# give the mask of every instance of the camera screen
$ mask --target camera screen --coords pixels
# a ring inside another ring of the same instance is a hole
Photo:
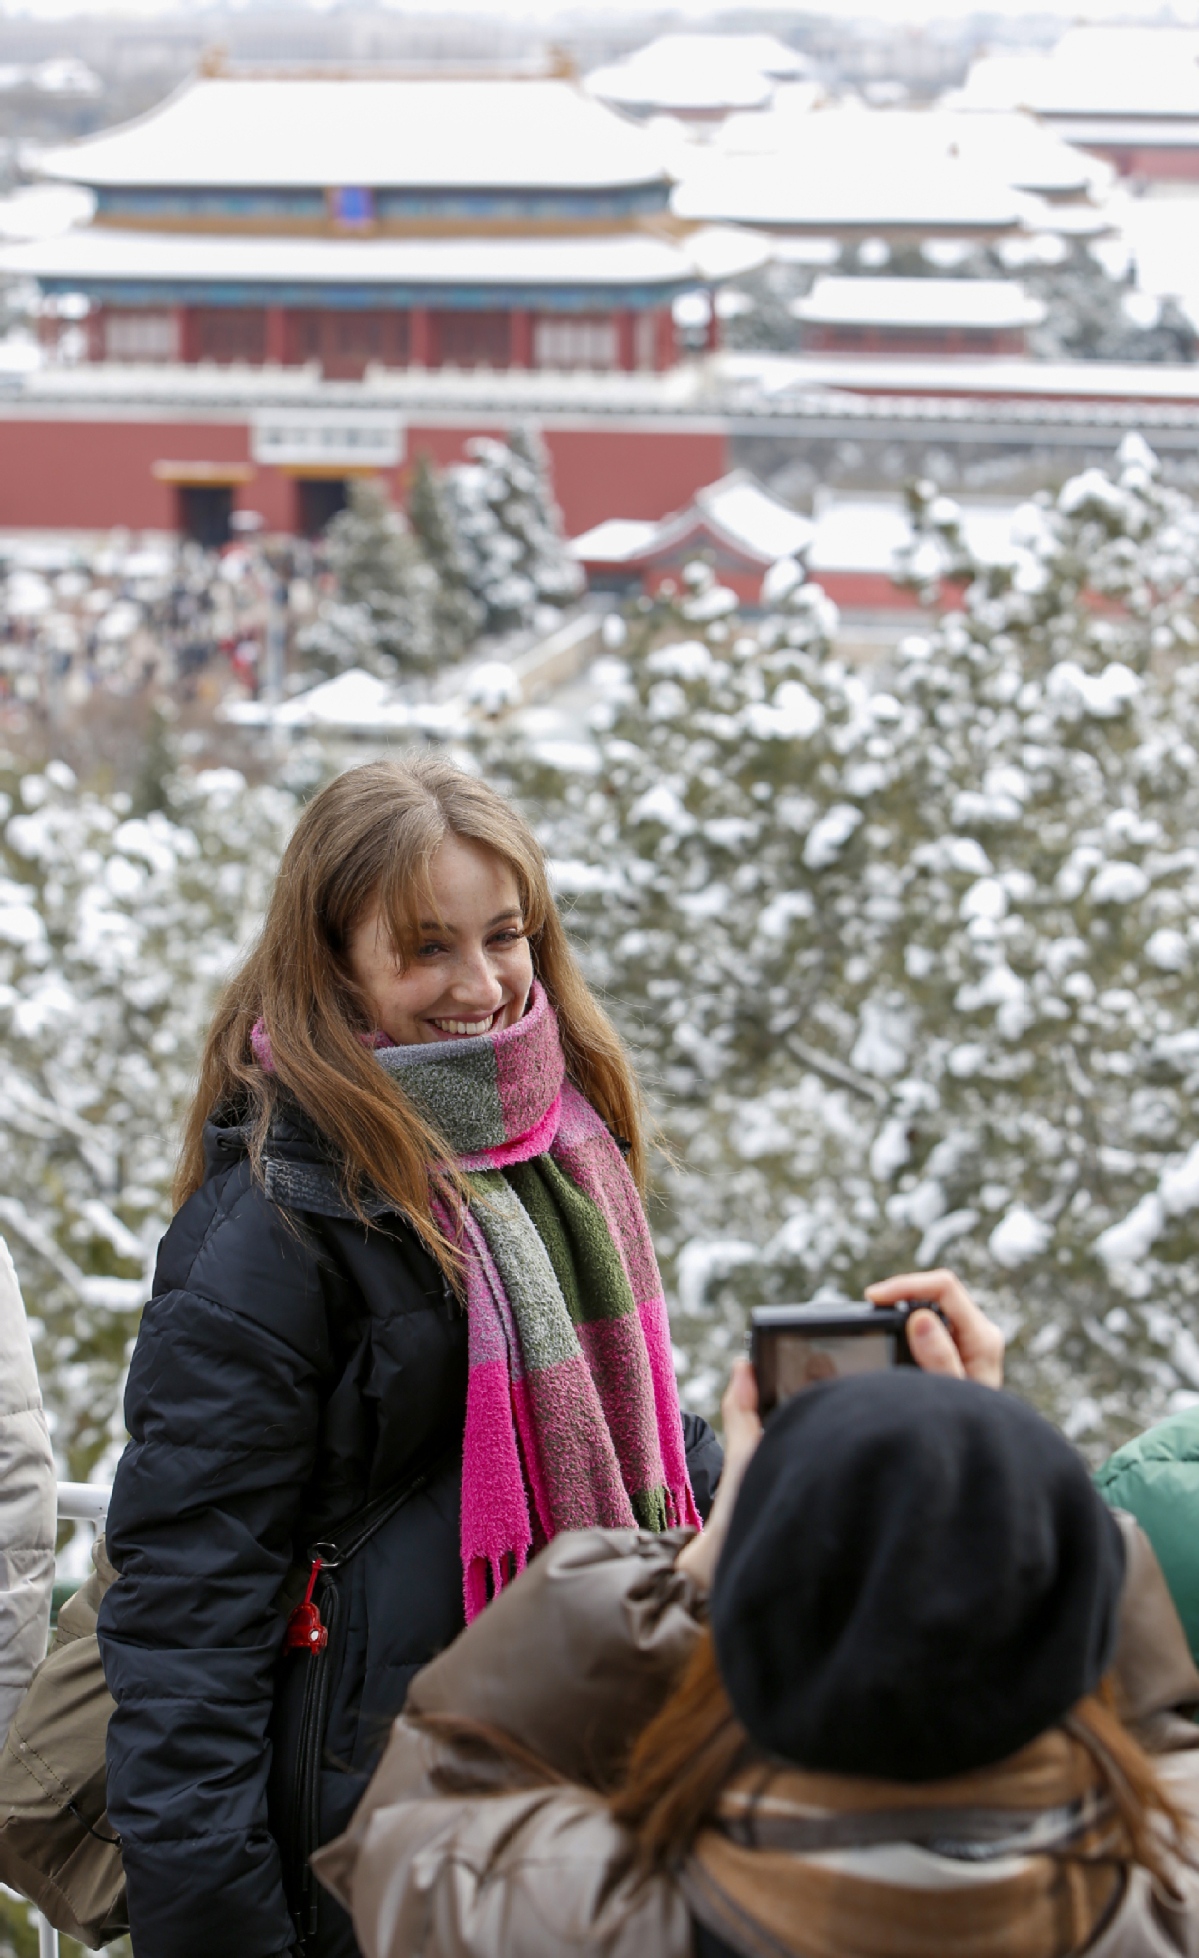
[[[837,1377],[886,1369],[897,1363],[896,1336],[893,1332],[852,1336],[806,1335],[789,1330],[770,1334],[763,1343],[762,1370],[774,1377],[761,1383],[764,1389],[763,1399],[770,1405],[785,1400],[808,1386]]]

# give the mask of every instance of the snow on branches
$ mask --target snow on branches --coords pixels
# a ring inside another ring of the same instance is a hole
[[[292,795],[270,787],[251,788],[233,769],[213,770],[167,783],[168,808],[138,816],[126,795],[89,792],[60,761],[37,773],[0,772],[0,1038],[4,1053],[4,1121],[0,1128],[0,1224],[21,1274],[61,1468],[82,1479],[98,1461],[115,1458],[123,1438],[117,1390],[148,1283],[156,1242],[170,1215],[168,1193],[180,1119],[217,988],[256,926],[297,807]]]
[[[446,476],[446,498],[469,590],[484,608],[486,631],[499,634],[536,624],[546,611],[567,606],[581,593],[583,580],[580,568],[565,550],[549,488],[546,459],[539,443],[528,431],[516,430],[504,444],[488,437],[474,437],[467,443],[468,462],[451,467]]]
[[[438,473],[422,455],[417,458],[407,516],[390,506],[384,487],[370,478],[351,483],[348,506],[331,519],[322,552],[331,584],[315,620],[302,634],[298,648],[310,663],[331,674],[358,666],[384,677],[420,676],[458,661],[484,633],[495,635],[552,624],[555,613],[578,598],[583,582],[580,568],[566,551],[542,447],[532,435],[517,429],[506,442],[480,437],[467,442],[468,460]]]
[[[882,674],[857,672],[835,658],[835,610],[794,564],[775,567],[759,627],[745,627],[704,566],[692,567],[684,594],[635,620],[595,779],[562,783],[544,815],[552,852],[566,860],[572,922],[590,969],[652,1072],[655,1107],[679,1151],[661,1180],[669,1211],[661,1233],[688,1308],[677,1323],[697,1394],[712,1390],[751,1300],[797,1298],[829,1285],[852,1295],[885,1272],[952,1260],[1008,1323],[1017,1382],[1085,1441],[1104,1445],[1199,1386],[1199,1265],[1192,1234],[1199,1189],[1194,1113],[1199,1085],[1199,670],[1194,663],[1199,511],[1161,483],[1152,453],[1131,438],[1110,475],[1091,469],[1028,511],[1012,561],[986,566],[969,561],[952,506],[919,485],[912,572],[926,596],[954,599]]]

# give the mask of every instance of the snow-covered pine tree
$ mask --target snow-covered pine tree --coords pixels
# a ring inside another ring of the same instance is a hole
[[[581,569],[564,548],[559,517],[551,494],[546,460],[539,440],[527,430],[517,429],[503,443],[487,437],[472,438],[466,446],[470,460],[446,471],[447,499],[470,590],[485,609],[485,629],[490,633],[503,633],[530,626],[573,601],[583,588]]]
[[[786,566],[771,575],[769,615],[755,636],[732,617],[668,621],[668,637],[630,643],[629,674],[593,783],[569,783],[547,826],[586,959],[653,1071],[656,1106],[679,1150],[660,1233],[683,1310],[676,1324],[700,1393],[713,1386],[751,1298],[801,1297],[829,1282],[852,1295],[881,1272],[950,1257],[1009,1322],[1015,1379],[1087,1442],[1103,1446],[1199,1386],[1199,1269],[1190,1232],[1199,1192],[1194,1110],[1199,1083],[1199,850],[1195,846],[1199,740],[1193,614],[1199,591],[1199,512],[1164,486],[1144,444],[1128,441],[1113,478],[1090,470],[1030,512],[1012,564],[969,565],[949,506],[922,490],[913,570],[929,594],[941,571],[956,574],[959,607],[905,647],[892,673],[864,678],[830,657],[828,603]]]
[[[216,990],[255,927],[298,806],[293,795],[272,787],[252,788],[230,768],[165,780],[166,808],[135,815],[129,795],[90,792],[57,760],[31,774],[0,769],[0,1039],[4,1054],[4,1120],[0,1128],[0,1223],[22,1278],[59,1465],[79,1480],[118,1451],[123,1439],[118,1390],[158,1236],[170,1217],[168,1190],[182,1111]]]
[[[1045,358],[1164,362],[1194,362],[1199,348],[1194,325],[1176,299],[1157,299],[1136,289],[1131,269],[1126,279],[1112,276],[1085,240],[1074,241],[1059,262],[1020,268],[1027,289],[1046,303],[1046,320],[1031,332],[1033,351]]]
[[[793,309],[796,301],[807,296],[815,279],[812,268],[782,259],[767,262],[723,289],[717,307],[722,319],[721,340],[732,351],[796,352],[802,344],[802,329]]]
[[[1154,458],[1136,437],[1123,444],[1115,478],[1088,470],[1030,515],[1023,546],[1013,564],[975,568],[964,611],[906,649],[895,692],[915,718],[922,781],[909,780],[897,823],[905,941],[891,956],[891,976],[920,1037],[915,1077],[930,1105],[879,1150],[893,1162],[887,1217],[919,1227],[926,1256],[944,1251],[1001,1297],[1022,1333],[1017,1361],[1027,1391],[1044,1393],[1080,1434],[1105,1435],[1199,1385],[1199,1276],[1183,1214],[1199,1195],[1187,1196],[1196,1078],[1188,1061],[1198,1004],[1193,960],[1199,940],[1199,861],[1195,833],[1196,688],[1194,607],[1199,596],[1199,514],[1186,498],[1162,487]],[[925,554],[936,530],[953,569],[963,568],[950,513],[922,496]]]
[[[443,479],[423,453],[417,456],[408,504],[408,518],[427,563],[438,578],[433,607],[433,630],[439,647],[439,663],[457,659],[472,645],[482,629],[485,608],[470,590],[464,557]]]
[[[298,648],[305,661],[331,673],[361,666],[386,677],[427,672],[438,664],[442,653],[435,624],[440,584],[401,513],[393,509],[382,486],[368,477],[351,482],[348,504],[329,524],[324,543],[325,561],[335,581],[334,592],[298,639]]]

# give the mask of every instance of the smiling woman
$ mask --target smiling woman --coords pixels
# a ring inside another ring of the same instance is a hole
[[[522,900],[513,868],[491,850],[449,834],[442,841],[429,864],[429,881],[435,912],[420,922],[421,941],[410,961],[396,951],[388,925],[377,906],[366,914],[350,935],[347,959],[377,1028],[396,1045],[487,1035],[512,1025],[524,1015],[533,978],[532,958],[524,927]]]
[[[99,1637],[115,1708],[108,1743],[108,1811],[122,1841],[134,1946],[159,1958],[236,1950],[243,1958],[356,1953],[350,1920],[310,1876],[310,1852],[346,1825],[413,1677],[560,1531],[593,1525],[663,1530],[693,1521],[720,1463],[713,1436],[678,1407],[662,1287],[640,1201],[644,1149],[638,1090],[618,1038],[579,973],[550,894],[541,852],[524,819],[493,790],[434,755],[349,770],[308,805],[284,857],[260,941],[226,990],[209,1033],[180,1163],[177,1200],[131,1366],[125,1413],[130,1433],[109,1509],[108,1551],[120,1577],[101,1606]]]

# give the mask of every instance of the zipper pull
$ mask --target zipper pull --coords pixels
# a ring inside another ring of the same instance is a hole
[[[284,1651],[300,1650],[315,1653],[325,1650],[328,1640],[328,1628],[322,1623],[319,1608],[313,1599],[315,1584],[322,1565],[322,1559],[314,1558],[304,1599],[292,1611],[289,1617],[284,1638]]]

